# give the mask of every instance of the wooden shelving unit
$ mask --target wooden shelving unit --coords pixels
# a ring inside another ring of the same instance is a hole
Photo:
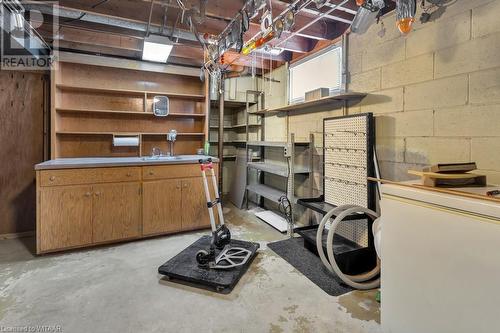
[[[195,154],[197,149],[202,148],[208,136],[208,116],[206,110],[206,85],[195,77],[176,75],[64,62],[59,62],[57,70],[52,72],[51,151],[51,158],[74,157],[94,157],[139,156],[149,155],[153,147],[159,148],[164,152],[168,151],[169,145],[166,139],[167,133],[173,128],[179,133],[175,148],[176,154]],[[152,111],[153,98],[158,95],[168,96],[170,101],[170,114],[166,117],[156,117]],[[113,147],[113,136],[125,136],[123,135],[137,136],[141,139],[138,147]]]

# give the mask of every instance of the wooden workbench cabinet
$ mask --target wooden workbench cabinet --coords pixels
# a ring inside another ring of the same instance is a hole
[[[53,250],[88,245],[92,244],[92,219],[91,215],[92,199],[91,195],[92,191],[92,186],[62,186],[60,187],[51,187],[39,189],[37,195],[38,199],[37,208],[38,211],[37,218],[39,222],[37,228],[37,253]]]
[[[154,166],[45,170],[37,171],[37,253],[45,253],[69,249],[134,239],[150,236],[207,228],[210,224],[199,165],[191,164],[185,165],[168,165]]]

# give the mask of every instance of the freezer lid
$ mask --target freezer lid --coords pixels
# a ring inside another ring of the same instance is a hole
[[[392,184],[384,184],[381,186],[382,198],[390,198],[414,201],[414,204],[428,204],[438,206],[442,208],[456,211],[462,213],[478,215],[498,220],[500,225],[500,203],[481,199],[470,198],[462,196],[436,192],[431,191],[420,188],[415,188],[400,186]],[[489,186],[491,187],[471,188],[458,188],[454,190],[484,195],[488,191],[496,189],[500,189],[498,186]],[[404,182],[402,183],[410,185],[417,183],[414,181]]]

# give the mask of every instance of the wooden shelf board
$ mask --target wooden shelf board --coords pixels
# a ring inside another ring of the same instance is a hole
[[[198,94],[183,94],[177,93],[159,92],[140,90],[120,89],[104,88],[88,87],[74,86],[61,84],[57,84],[57,88],[62,90],[73,91],[104,93],[131,95],[143,96],[144,94],[151,95],[165,95],[172,98],[194,99],[199,100],[205,100],[205,96]]]
[[[115,132],[89,132],[69,131],[57,131],[56,134],[59,135],[114,135],[118,135],[123,136],[127,135],[134,136],[140,135],[151,136],[165,136],[168,134],[166,133],[145,133]],[[202,133],[177,133],[178,136],[203,136],[206,134]]]
[[[205,136],[205,133],[199,132],[190,132],[192,133],[187,132],[185,133],[177,133],[178,136]],[[166,133],[141,133],[142,135],[149,136],[165,136],[168,134]]]
[[[278,108],[266,109],[254,112],[250,112],[249,114],[253,114],[262,115],[275,113],[282,112],[303,111],[307,111],[307,109],[318,108],[330,106],[339,102],[349,101],[356,100],[361,100],[368,95],[366,93],[349,92],[331,96],[330,96],[311,101],[303,102],[295,104],[283,106]]]
[[[115,114],[132,115],[137,116],[156,117],[152,112],[136,111],[112,110],[98,110],[76,109],[60,108],[56,108],[56,112],[67,113],[86,113],[90,114],[92,113],[97,114],[101,113],[102,114]],[[157,117],[160,118],[168,118],[169,116],[176,117],[205,117],[205,114],[199,114],[177,113],[171,113],[166,117]]]

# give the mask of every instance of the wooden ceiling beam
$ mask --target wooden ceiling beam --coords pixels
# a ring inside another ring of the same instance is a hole
[[[217,0],[213,1],[211,0],[206,9],[206,16],[210,18],[215,18],[224,22],[221,32],[227,25],[238,13],[243,8],[244,1],[224,0]],[[315,25],[303,31],[299,36],[300,36],[317,40],[323,40],[328,39],[328,34],[332,27],[329,27],[327,23],[320,25]],[[314,15],[308,15],[301,12],[296,15],[296,24],[297,30],[307,24]],[[285,2],[273,0],[272,5],[273,15],[278,15],[290,5]],[[255,27],[260,28],[260,24],[254,20],[250,24]],[[165,6],[165,1],[155,0],[155,3],[161,4]],[[173,9],[179,10],[174,1],[171,5]],[[150,0],[141,0],[146,3],[150,3]]]
[[[68,49],[82,47],[82,51],[107,54],[124,50],[128,55],[137,56],[142,48],[142,41],[145,36],[151,0],[110,0],[99,5],[90,4],[88,0],[58,0],[62,15],[59,19],[61,37]],[[287,50],[280,56],[273,58],[282,63],[292,58],[290,52],[304,54],[314,49],[318,42],[332,39],[342,34],[349,26],[343,23],[322,19],[307,29],[289,39],[286,44],[280,46]],[[175,24],[180,12],[179,8],[168,7],[167,12],[167,22],[164,32],[165,36],[174,33],[173,40],[186,46],[176,45],[171,59],[194,59],[189,61],[193,63],[203,58],[203,52],[196,39],[186,24],[179,22]],[[210,0],[207,10],[205,22],[199,26],[199,33],[219,34],[242,7],[244,0]],[[155,0],[156,4],[153,11],[151,28],[154,33],[158,33],[163,23],[163,17],[165,13],[165,7],[160,7],[160,0]],[[317,15],[309,12],[301,12],[296,15],[294,31],[309,23]],[[251,57],[244,57],[230,50],[226,54],[226,60],[237,59],[234,65],[243,66],[251,65]],[[288,0],[272,0],[275,16],[289,6]],[[245,42],[260,32],[260,25],[254,22],[244,37]],[[350,14],[343,11],[341,15],[348,18]],[[291,33],[283,33],[282,38],[288,37]],[[89,45],[96,44],[95,48]],[[352,6],[350,2],[345,5]],[[175,0],[170,3],[175,4]]]
[[[96,55],[117,57],[131,59],[140,59],[143,51],[137,51],[114,48],[115,47],[98,46],[87,44],[72,42],[63,41],[59,41],[59,50],[64,51],[68,51],[72,52],[76,51]],[[169,58],[169,64],[182,65],[182,66],[201,67],[203,62],[193,58],[187,58],[179,57],[172,55]]]
[[[138,1],[122,0],[118,2],[115,0],[111,0],[97,7],[93,8],[87,1],[81,0],[60,0],[58,5],[62,8],[75,10],[96,15],[102,15],[108,18],[117,18],[126,20],[131,22],[147,24],[149,16],[149,8],[146,1]],[[304,30],[299,36],[291,38],[289,51],[302,53],[310,51],[310,44],[306,39],[321,40],[328,39],[333,29],[333,25],[323,24],[318,24]],[[216,35],[223,31],[227,24],[227,20],[207,17],[204,23],[198,27],[200,33],[205,33]],[[151,21],[152,26],[159,28],[163,22],[164,9],[157,6],[154,8]],[[167,9],[167,26],[173,27],[181,10],[174,8]],[[245,36],[247,40],[260,31],[260,25],[254,22]],[[306,17],[298,16],[296,22],[297,29],[303,26],[310,21]],[[225,13],[221,13],[224,6],[220,5],[217,14],[212,13],[211,16],[219,15],[224,18],[228,13],[232,11],[230,7],[225,9]],[[187,31],[190,28],[185,24],[179,22],[176,28]],[[227,1],[226,3],[233,3],[236,1]],[[209,8],[213,8],[211,2]],[[223,3],[221,0],[217,3]]]

